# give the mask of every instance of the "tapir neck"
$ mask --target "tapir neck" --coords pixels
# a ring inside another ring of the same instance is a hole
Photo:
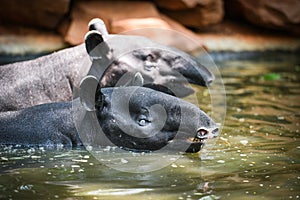
[[[36,106],[18,111],[14,111],[4,112],[0,113],[0,144],[36,145],[51,146],[60,146],[60,145],[73,147],[80,143],[76,129],[74,125],[72,114],[72,104],[69,102],[65,103],[57,103],[45,104]]]
[[[1,66],[0,71],[0,87],[4,91],[0,93],[0,111],[19,110],[23,108],[45,103],[65,101],[71,100],[74,93],[76,96],[76,88],[78,88],[81,80],[87,73],[91,65],[91,62],[87,53],[83,44],[78,46],[59,51],[33,60],[15,63]]]

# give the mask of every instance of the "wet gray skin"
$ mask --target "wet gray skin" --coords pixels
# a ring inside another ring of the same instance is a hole
[[[106,136],[117,146],[129,150],[137,150],[150,151],[157,150],[170,143],[171,149],[192,152],[200,151],[205,139],[216,137],[219,132],[214,122],[205,113],[195,106],[177,98],[148,88],[129,86],[131,87],[111,88],[105,88],[98,90],[95,107],[98,120]],[[73,120],[73,115],[72,102],[66,102],[62,103],[54,103],[39,105],[17,111],[4,112],[0,113],[0,144],[35,145],[44,146],[49,148],[58,146],[69,147],[74,147],[83,145],[81,141]],[[157,104],[162,106],[166,112],[166,121],[161,130],[161,111],[150,108]],[[129,105],[129,119],[125,114],[124,98],[128,97],[130,90],[135,91],[130,98]],[[115,94],[114,103],[117,107],[116,111],[112,109],[112,98]],[[138,133],[139,137],[132,137],[131,133]],[[176,136],[181,123],[181,133]],[[183,117],[182,113],[189,113]],[[125,127],[125,130],[119,127]]]
[[[170,87],[177,96],[185,96],[193,92],[191,88],[186,86],[188,82],[181,78],[185,77],[189,82],[204,86],[212,82],[214,76],[204,67],[199,65],[189,56],[183,52],[178,50],[172,49],[172,52],[176,52],[176,55],[169,52],[151,49],[140,49],[127,54],[121,57],[116,56],[122,45],[126,45],[131,48],[140,48],[150,44],[152,45],[157,44],[146,38],[138,36],[128,36],[108,35],[104,24],[99,24],[99,20],[95,20],[90,23],[90,29],[97,29],[87,34],[85,44],[59,51],[55,53],[32,60],[0,66],[0,111],[18,110],[24,108],[45,103],[67,101],[71,100],[73,95],[77,96],[78,89],[81,79],[89,73],[99,77],[106,68],[96,57],[108,57],[106,53],[110,54],[111,63],[103,77],[102,87],[114,86],[119,78],[125,73],[134,74],[138,71],[142,73],[148,86],[158,90],[167,91],[164,86]],[[119,37],[122,44],[118,43],[115,45],[113,37]],[[100,46],[100,51],[92,51],[96,46]],[[170,49],[171,48],[161,45],[157,46]],[[91,55],[91,51],[97,54]],[[183,76],[177,76],[180,72]],[[91,62],[88,52],[92,58]],[[90,71],[92,65],[94,70]]]
[[[145,81],[145,86],[174,95],[178,97],[184,97],[193,93],[195,91],[188,85],[191,83],[203,86],[208,86],[213,82],[214,76],[207,68],[199,63],[191,56],[177,49],[156,43],[150,40],[140,36],[111,35],[107,34],[106,27],[102,20],[98,19],[93,19],[89,25],[91,31],[86,35],[86,48],[93,59],[93,65],[106,65],[105,58],[111,62],[110,67],[106,70],[101,82],[103,87],[114,86],[117,84],[124,84],[119,80],[127,72],[129,80],[136,72],[140,72],[142,74]],[[89,73],[97,77],[101,73]],[[98,55],[103,55],[100,59]],[[115,48],[114,52],[110,51]]]
[[[141,87],[135,88],[128,87],[116,89],[114,92],[109,92],[114,89],[108,89],[106,95],[98,89],[97,93],[96,104],[97,111],[96,112],[99,123],[106,136],[117,146],[126,149],[143,151],[148,150],[152,151],[160,149],[168,145],[167,150],[172,150],[192,152],[198,152],[203,145],[205,140],[213,138],[218,135],[218,128],[211,118],[198,108],[192,104],[172,96],[154,90]],[[129,108],[129,115],[126,113]]]

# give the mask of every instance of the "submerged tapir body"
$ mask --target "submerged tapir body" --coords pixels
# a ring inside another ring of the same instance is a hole
[[[218,133],[218,129],[213,121],[202,111],[194,105],[170,95],[147,88],[131,86],[130,87],[110,88],[106,88],[98,89],[95,99],[95,115],[98,122],[103,131],[103,141],[109,141],[108,144],[99,143],[102,145],[109,145],[113,144],[124,149],[137,150],[143,151],[148,150],[152,151],[160,149],[167,145],[182,151],[193,152],[199,151],[205,139],[216,137]],[[77,109],[72,108],[72,102],[66,102],[62,103],[54,103],[39,105],[17,111],[0,112],[0,144],[39,145],[50,147],[60,145],[73,147],[82,145],[82,142],[87,143],[87,140],[82,141],[74,120],[73,119],[75,112],[82,112],[83,107]],[[86,131],[84,137],[88,137],[91,131]],[[128,104],[125,102],[128,98]],[[94,112],[87,112],[91,114]]]
[[[178,50],[157,44],[146,38],[138,36],[131,36],[111,35],[107,34],[105,26],[99,19],[90,24],[90,29],[96,29],[87,34],[85,44],[75,47],[59,51],[55,53],[32,60],[0,66],[0,111],[16,110],[40,104],[54,102],[67,101],[72,99],[73,94],[77,95],[76,92],[82,78],[86,76],[90,71],[91,65],[95,66],[96,72],[90,72],[96,76],[106,69],[106,72],[103,77],[101,86],[104,87],[114,86],[122,75],[127,72],[134,74],[138,71],[142,73],[149,87],[158,88],[164,85],[174,89],[177,96],[185,96],[191,93],[191,90],[181,78],[184,77],[191,83],[205,86],[210,84],[214,78],[213,74],[204,67],[200,65],[188,55]],[[115,53],[119,51],[120,46],[126,46],[134,50],[120,57]],[[107,57],[106,53],[113,55],[108,55],[111,62],[109,67],[101,65],[98,58],[102,58]],[[143,48],[145,44],[160,47],[155,49]],[[92,50],[100,44],[104,47],[98,52]],[[114,43],[116,37],[117,36],[123,44]],[[91,53],[92,62],[87,52]],[[178,72],[184,76],[178,76]],[[159,85],[159,87],[153,86],[154,85]]]

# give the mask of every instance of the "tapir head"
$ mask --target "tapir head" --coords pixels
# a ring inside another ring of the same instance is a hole
[[[145,86],[171,94],[173,94],[179,97],[183,97],[193,93],[193,89],[188,85],[191,83],[203,86],[208,86],[214,79],[214,75],[205,67],[198,63],[189,55],[179,50],[156,43],[144,37],[139,36],[119,35],[109,35],[106,30],[104,23],[100,20],[92,20],[89,25],[91,30],[86,36],[85,41],[87,52],[94,58],[101,58],[99,59],[93,59],[93,64],[98,63],[99,67],[106,67],[101,63],[105,58],[110,59],[110,64],[107,68],[101,81],[101,87],[111,87],[120,84],[124,84],[120,80],[126,72],[130,80],[136,72],[140,72],[143,76],[145,81]],[[120,49],[125,50],[120,53]]]
[[[215,138],[218,134],[218,128],[213,120],[206,114],[194,105],[178,98],[149,88],[134,86],[110,88],[102,88],[98,85],[95,96],[86,93],[87,97],[82,92],[81,100],[84,106],[89,110],[95,110],[98,121],[104,133],[111,142],[117,146],[126,150],[143,151],[154,151],[162,149],[183,151],[190,152],[198,152],[203,145],[206,139]],[[83,84],[83,91],[85,86],[90,84]],[[87,83],[92,80],[83,80]]]

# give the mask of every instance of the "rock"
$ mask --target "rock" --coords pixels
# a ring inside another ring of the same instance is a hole
[[[32,55],[50,52],[60,49],[67,47],[64,42],[62,37],[58,34],[51,32],[43,31],[31,28],[19,26],[0,26],[0,55],[24,55],[28,54]]]
[[[177,48],[183,51],[189,52],[198,51],[203,51],[203,40],[197,36],[194,32],[186,28],[182,25],[176,21],[164,15],[161,15],[162,19],[166,21],[172,28],[175,31],[172,31],[172,35],[171,36],[167,36],[166,39],[168,38],[170,42],[171,43],[166,43],[164,44],[169,45]]]
[[[111,22],[111,33],[118,33],[132,35],[138,35],[147,37],[161,44],[172,46],[184,51],[189,52],[193,51],[202,47],[196,34],[186,28],[177,22],[164,15],[161,15],[161,18],[149,18],[139,19],[135,18],[116,21]]]
[[[263,27],[268,28],[282,30],[286,30],[300,35],[300,0],[271,0],[273,1],[265,0],[259,0],[255,1],[249,0],[227,0],[226,3],[227,13],[235,13],[234,15],[240,18],[241,15],[247,20],[253,24]]]
[[[70,0],[60,0],[55,2],[47,0],[31,0],[30,2],[21,0],[8,0],[6,1],[1,1],[0,12],[0,18],[2,23],[9,24],[13,24],[26,25],[43,28],[50,29],[55,29],[69,10]]]
[[[121,35],[124,31],[126,35],[127,30],[128,31],[136,29],[156,28],[169,29],[171,29],[171,27],[168,23],[163,20],[159,18],[149,17],[151,18],[131,18],[113,21],[111,23],[111,33],[121,33]],[[151,34],[148,34],[148,37],[151,37]]]
[[[280,32],[276,32],[269,30],[263,30],[258,27],[250,25],[252,24],[234,22],[233,21],[226,20],[220,24],[214,25],[202,30],[197,34],[200,39],[201,37],[201,42],[209,52],[251,52],[278,51],[282,51],[295,52],[300,49],[300,39],[299,37],[286,34]],[[226,56],[226,53],[223,54]]]
[[[192,8],[196,7],[199,1],[200,0],[154,0],[155,3],[158,7],[170,10],[180,10]],[[203,1],[205,0],[201,0]]]
[[[69,43],[73,45],[79,44],[83,42],[84,36],[88,29],[87,25],[91,19],[96,18],[101,18],[105,23],[107,27],[109,32],[111,32],[111,23],[114,21],[123,20],[129,18],[144,18],[159,17],[159,14],[153,4],[149,2],[121,1],[75,1],[74,6],[71,12],[71,23],[69,28],[65,36],[65,40]]]
[[[157,5],[161,8],[163,13],[178,21],[184,25],[189,27],[193,27],[197,28],[210,25],[219,23],[222,21],[224,14],[223,4],[223,0],[194,0],[190,1],[186,0],[175,0],[171,2],[170,0],[156,0]]]
[[[185,51],[190,51],[201,46],[199,43],[195,42],[199,40],[195,34],[177,22],[159,13],[154,5],[150,2],[126,1],[76,1],[72,10],[71,17],[71,23],[65,35],[65,40],[72,45],[76,45],[82,43],[84,40],[84,36],[88,29],[87,25],[92,18],[101,18],[105,23],[109,32],[116,34],[120,34],[143,35],[160,43],[173,46]]]

